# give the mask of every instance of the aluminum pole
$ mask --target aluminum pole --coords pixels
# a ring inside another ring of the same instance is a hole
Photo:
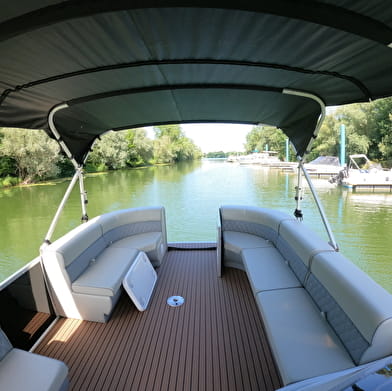
[[[82,167],[80,167],[79,176],[80,193],[82,210],[82,219],[81,217],[82,222],[87,222],[88,220],[87,210],[86,206],[88,202],[87,197],[87,193],[84,186],[84,175]]]
[[[50,244],[51,242],[50,241],[61,214],[68,199],[76,183],[79,178],[81,168],[78,168],[75,172],[75,173],[68,187],[58,208],[50,226],[44,240],[44,242],[41,247],[42,248],[46,245]]]
[[[299,163],[297,170],[298,170],[297,183],[297,185],[295,189],[296,190],[296,194],[295,198],[296,202],[296,208],[294,212],[294,215],[297,219],[302,221],[303,217],[302,210],[301,211],[302,191],[302,175],[300,165]]]
[[[345,142],[346,140],[345,129],[346,131],[345,126],[346,125],[342,124],[340,126],[340,162],[341,166],[344,166],[345,164],[345,148],[346,150]]]
[[[339,247],[336,241],[328,220],[320,200],[314,187],[310,177],[306,169],[303,164],[303,160],[300,160],[299,165],[299,167],[302,171],[308,184],[319,211],[321,217],[325,228],[329,237],[330,241],[330,245],[336,250],[334,251],[339,251]]]
[[[318,208],[320,214],[324,225],[330,240],[330,244],[337,252],[339,248],[337,244],[332,231],[325,213],[320,200],[318,196],[308,173],[304,166],[304,161],[302,157],[298,156],[299,163],[298,170],[299,177],[301,176],[300,171],[301,169],[308,183],[314,199]],[[321,113],[315,128],[312,139],[309,142],[306,149],[305,156],[311,149],[311,147],[318,134],[326,115],[326,111],[325,104],[320,97],[316,95],[302,91],[293,90],[289,89],[284,89],[283,92],[284,94],[295,95],[299,96],[306,97],[315,101],[320,105]],[[296,197],[300,198],[300,192],[297,188]],[[299,201],[301,200],[297,200],[297,210],[300,204]],[[298,188],[300,187],[300,180],[298,177]],[[302,218],[302,213],[299,208],[299,210]]]

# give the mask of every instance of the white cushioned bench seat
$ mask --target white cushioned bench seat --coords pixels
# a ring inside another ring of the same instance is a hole
[[[108,246],[135,248],[146,253],[153,266],[157,267],[160,265],[167,250],[167,240],[165,210],[163,207],[149,207],[147,208],[136,208],[116,211],[105,214],[96,218],[102,229],[102,235]]]
[[[165,212],[163,207],[149,207],[122,210],[109,213],[94,218],[88,222],[77,227],[44,249],[41,254],[46,273],[48,277],[54,298],[56,311],[61,316],[100,322],[106,322],[120,296],[122,289],[122,281],[140,251],[145,251],[155,267],[160,265],[167,250]]]
[[[252,289],[255,294],[261,291],[269,290],[290,288],[297,287],[301,287],[301,284],[278,250],[274,247],[270,246],[270,247],[261,248],[243,249],[241,254]]]
[[[308,378],[349,368],[355,365],[334,331],[329,326],[307,292],[304,288],[293,288],[261,292],[256,295],[257,300],[264,322],[269,341],[279,368],[283,383],[288,384]]]
[[[217,243],[220,250],[223,263],[226,266],[238,268],[244,270],[244,265],[241,256],[242,249],[247,248],[269,247],[277,243],[280,222],[286,219],[294,220],[285,213],[264,208],[260,208],[249,206],[226,205],[220,207],[220,222],[219,226],[222,238],[218,237],[218,242],[222,239],[222,243]],[[218,275],[220,270],[219,259],[218,261]]]
[[[261,315],[264,322],[268,339],[283,381],[284,385],[299,382],[306,379],[342,371],[392,355],[392,296],[362,271],[303,224],[284,214],[274,212],[261,208],[251,208],[247,206],[223,206],[220,211],[220,226],[218,223],[218,236],[223,242],[220,246],[226,266],[229,251],[238,251],[241,246],[240,259],[245,269]],[[239,240],[244,234],[258,236],[267,242]],[[259,243],[269,243],[265,246],[258,246]],[[231,244],[237,239],[235,247]]]
[[[271,246],[271,242],[265,239],[258,236],[246,233],[231,231],[225,231],[223,235],[224,236],[224,240],[226,244],[226,248],[234,252],[240,253],[242,249],[246,248],[269,247]]]
[[[92,295],[115,296],[120,288],[123,279],[139,252],[137,249],[120,248],[111,246],[109,247],[93,261],[90,264],[86,271],[72,283],[72,289],[74,292]]]
[[[223,240],[225,244],[224,253],[225,265],[230,267],[234,267],[238,268],[243,269],[243,264],[241,254],[242,249],[252,248],[267,247],[271,247],[271,242],[265,239],[255,235],[241,232],[229,231],[223,231]]]
[[[158,232],[146,232],[148,233],[143,233],[124,238],[117,241],[112,244],[111,247],[118,248],[137,249],[146,253],[148,257],[154,266],[158,266],[163,258],[165,251],[165,246],[162,242],[162,233]]]

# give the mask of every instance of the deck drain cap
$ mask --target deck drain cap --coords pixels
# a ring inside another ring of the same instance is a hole
[[[172,296],[167,299],[167,303],[169,306],[176,307],[180,306],[185,303],[183,302],[185,301],[183,297],[179,296]]]

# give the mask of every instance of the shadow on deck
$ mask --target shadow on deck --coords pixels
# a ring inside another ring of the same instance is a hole
[[[61,319],[36,349],[35,352],[65,361],[70,370],[71,390],[251,390],[274,390],[281,385],[265,336],[260,316],[245,273],[235,269],[226,269],[222,278],[216,276],[216,251],[207,245],[195,245],[193,250],[189,244],[183,248],[178,246],[168,252],[162,265],[158,270],[158,281],[148,309],[144,312],[139,312],[128,297],[123,294],[109,322],[105,324],[69,319]],[[167,297],[177,295],[185,297],[185,305],[173,308],[166,304]]]

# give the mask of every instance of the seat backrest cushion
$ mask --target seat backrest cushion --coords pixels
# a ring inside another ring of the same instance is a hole
[[[312,263],[312,272],[307,281],[306,288],[336,333],[340,338],[356,364],[360,364],[375,360],[392,354],[392,295],[374,281],[370,277],[342,255],[336,252],[326,253],[316,255]]]
[[[225,205],[220,208],[221,225],[222,231],[230,231],[241,232],[256,235],[268,240],[276,244],[277,240],[280,223],[285,220],[295,220],[287,214],[283,212],[266,208],[262,208],[250,206],[230,205]]]
[[[43,255],[44,263],[49,261],[56,260],[60,266],[61,269],[65,271],[69,278],[70,282],[74,281],[89,265],[91,261],[101,253],[107,245],[102,236],[102,227],[92,220],[87,223],[80,225],[59,239],[54,242],[44,250]],[[46,259],[50,256],[50,260]]]
[[[166,231],[165,212],[163,207],[147,207],[143,208],[135,208],[116,211],[94,218],[102,227],[103,236],[108,245],[116,241],[133,235],[150,232],[161,232],[166,242]]]
[[[291,220],[286,220],[281,222],[279,229],[279,236],[277,242],[277,247],[283,256],[287,261],[299,280],[303,283],[309,271],[312,259],[318,252],[333,252],[334,250],[327,242],[322,239],[302,222],[293,219]]]

